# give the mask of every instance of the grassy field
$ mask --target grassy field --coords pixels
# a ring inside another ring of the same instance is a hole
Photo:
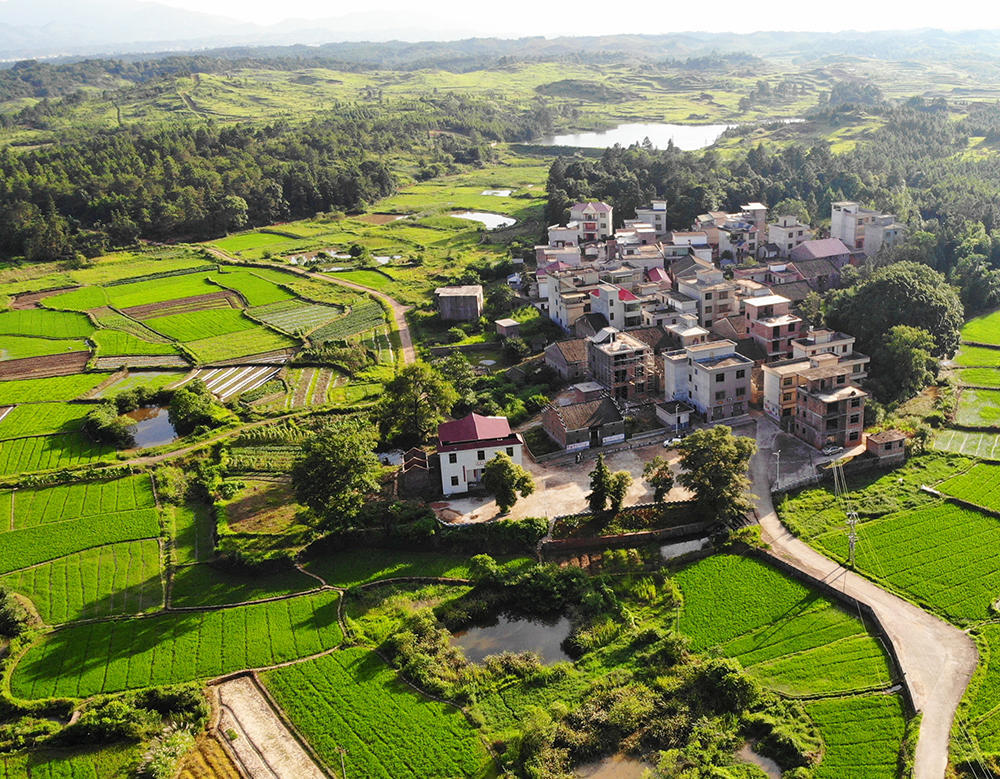
[[[82,619],[141,613],[162,607],[164,595],[161,577],[160,549],[156,540],[150,539],[103,546],[74,554],[2,577],[2,583],[30,599],[46,624],[57,624]]]
[[[89,336],[95,328],[89,319],[83,314],[71,312],[53,311],[42,309],[25,309],[0,313],[0,335],[27,336],[38,336],[50,338],[83,338]]]
[[[469,575],[468,565],[469,555],[426,552],[413,552],[384,549],[362,549],[333,553],[308,562],[305,567],[308,571],[321,577],[330,585],[347,588],[374,581],[388,578],[422,576],[467,579]]]
[[[1000,434],[950,429],[942,429],[935,434],[932,445],[935,449],[946,452],[988,459],[1000,459]]]
[[[79,433],[47,436],[39,436],[0,441],[0,476],[5,476],[85,465],[100,460],[110,459],[114,453],[114,449],[108,445],[92,443]]]
[[[179,353],[176,347],[167,343],[159,343],[146,340],[132,333],[116,330],[102,329],[95,331],[92,337],[97,347],[97,356],[138,355],[173,355]]]
[[[5,335],[0,343],[0,360],[8,360],[51,355],[77,351],[89,351],[89,347],[85,340],[73,339],[59,339]]]
[[[296,727],[317,751],[328,766],[341,766],[341,749],[348,775],[390,779],[406,777],[485,777],[493,775],[492,760],[472,727],[456,708],[424,697],[398,679],[395,672],[373,653],[365,649],[351,647],[312,661],[265,673],[263,681]]]
[[[807,712],[819,729],[826,747],[822,762],[815,770],[816,779],[895,779],[898,775],[897,764],[899,751],[905,728],[901,701],[898,696],[875,695],[869,696],[812,701],[805,704]]]
[[[15,407],[0,420],[0,440],[28,436],[46,435],[61,432],[71,432],[79,429],[83,419],[92,408],[90,404],[49,402],[19,405]]]
[[[955,417],[955,424],[973,427],[1000,427],[1000,390],[978,389],[973,389],[966,387],[961,390],[958,407]]]
[[[327,592],[266,603],[204,612],[171,613],[121,622],[83,623],[49,633],[36,644],[15,667],[11,676],[11,693],[22,700],[64,696],[75,697],[210,678],[244,668],[257,668],[312,655],[335,646],[343,639],[337,621],[338,593]],[[74,668],[74,673],[62,674],[61,668]]]
[[[76,399],[92,390],[108,378],[109,374],[103,373],[87,373],[81,374],[46,378],[24,379],[0,381],[0,406],[47,401],[64,401]]]
[[[969,320],[962,329],[961,336],[963,341],[969,343],[980,343],[1000,346],[1000,310]]]

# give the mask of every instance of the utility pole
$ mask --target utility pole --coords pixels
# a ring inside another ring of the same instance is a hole
[[[780,450],[773,453],[776,459],[776,474],[774,486],[776,490],[780,483]]]
[[[840,501],[847,520],[849,549],[849,566],[853,569],[855,565],[855,552],[857,539],[856,526],[859,521],[859,517],[850,500],[846,483],[846,478],[843,468],[843,460],[836,460],[832,464],[834,478],[835,494]]]

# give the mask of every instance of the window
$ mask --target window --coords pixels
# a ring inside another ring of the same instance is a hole
[[[710,313],[713,311],[713,307],[711,306],[705,306],[705,309],[704,309],[706,313]]]
[[[712,323],[713,323],[711,319],[709,319],[705,321],[705,327],[711,327]]]
[[[456,464],[457,462],[457,454],[455,453],[449,453],[448,458],[449,464]]]
[[[717,391],[715,394],[715,400],[718,401],[724,400],[726,395],[725,396],[725,391]]]
[[[609,316],[609,320],[612,321],[614,321],[614,312],[611,312]]]
[[[787,377],[783,379],[783,386],[791,386],[793,382],[793,381],[792,377]]]
[[[858,413],[850,416],[850,422],[851,424],[855,424],[859,422],[860,415],[859,417]]]
[[[859,433],[857,431],[853,432],[849,435],[849,440],[853,441],[857,441],[859,437]]]
[[[846,376],[844,375],[840,375],[838,376],[837,377],[837,384],[841,384],[839,385],[845,384],[846,380]]]
[[[793,397],[792,393],[785,393],[783,396],[783,401],[785,402],[789,402],[791,401]]]
[[[485,460],[485,451],[483,450],[478,450],[477,453],[477,459],[481,460]]]
[[[512,447],[506,447],[506,452],[509,457],[513,457],[514,455],[514,448]]]
[[[451,479],[451,486],[458,486],[459,482],[459,480],[458,476],[452,476]]]
[[[746,393],[746,388],[744,387],[737,387],[735,391],[735,395],[738,397],[743,397]]]
[[[850,403],[851,408],[856,408],[860,406],[861,404],[861,400],[859,399],[852,399]]]
[[[725,381],[725,375],[724,373],[720,373],[715,376],[715,379],[716,383],[720,383]]]
[[[705,294],[704,299],[705,301],[712,300],[713,294],[714,293],[709,292]]]
[[[745,369],[741,369],[736,371],[736,377],[737,379],[741,379],[745,377]]]

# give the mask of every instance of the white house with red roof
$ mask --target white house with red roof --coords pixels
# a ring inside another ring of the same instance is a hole
[[[443,492],[445,496],[464,493],[479,485],[485,465],[498,453],[505,453],[516,464],[521,465],[523,461],[523,441],[520,435],[512,432],[506,417],[483,416],[473,413],[463,418],[439,425],[437,453],[439,457]]]
[[[591,301],[590,312],[602,314],[610,326],[620,330],[643,327],[642,308],[639,298],[631,292],[619,286],[611,284],[601,284],[590,290]]]

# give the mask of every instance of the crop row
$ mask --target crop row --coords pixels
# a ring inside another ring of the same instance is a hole
[[[89,336],[93,332],[94,326],[84,314],[74,312],[52,311],[40,308],[17,310],[0,313],[0,334],[20,336],[41,336],[51,338],[81,338]]]
[[[12,693],[23,700],[65,696],[76,697],[209,678],[247,668],[258,668],[308,656],[336,646],[343,639],[337,619],[338,593],[326,592],[264,603],[203,612],[171,613],[127,621],[77,624],[49,634],[31,648],[14,669],[10,681]]]
[[[85,416],[93,407],[87,404],[57,403],[35,403],[16,406],[0,420],[0,439],[8,439],[29,436],[45,435],[60,432],[72,432],[79,429]]]
[[[961,332],[962,340],[967,342],[1000,345],[1000,312],[993,312],[986,315],[972,319],[965,324]]]
[[[970,431],[950,429],[940,429],[934,437],[933,448],[942,451],[991,459],[1000,459],[1000,436],[996,433]]]
[[[249,306],[261,306],[292,298],[291,294],[275,284],[249,271],[241,270],[236,270],[216,274],[211,278],[219,285],[236,291],[241,294]]]
[[[213,362],[244,357],[296,346],[296,342],[287,337],[264,328],[255,326],[255,328],[225,335],[220,335],[189,342],[185,347],[201,362]]]
[[[252,309],[248,312],[258,319],[272,326],[289,333],[307,333],[335,319],[343,313],[342,309],[333,306],[314,303],[303,302],[296,300],[290,300]]]
[[[145,473],[109,481],[75,483],[35,489],[19,489],[13,493],[13,530],[32,526],[82,517],[156,507],[150,479]]]
[[[77,466],[107,457],[113,453],[115,449],[108,445],[92,443],[80,434],[62,434],[64,435],[40,436],[0,441],[0,475],[6,475],[48,470]]]
[[[235,473],[268,472],[280,473],[289,471],[297,458],[301,456],[301,447],[297,445],[268,444],[263,446],[235,447],[231,450],[228,465],[228,471]]]
[[[158,343],[145,340],[131,333],[118,330],[108,330],[102,329],[95,332],[92,337],[97,346],[97,356],[136,355],[149,355],[178,354],[177,350],[173,345],[166,343]]]
[[[937,486],[939,490],[944,493],[989,509],[1000,511],[1000,465],[980,463],[975,465],[967,472],[954,477]]]
[[[442,703],[426,699],[398,680],[395,673],[373,653],[365,649],[353,648],[335,652],[318,659],[265,673],[263,680],[286,714],[328,765],[341,766],[341,748],[347,775],[391,779],[402,777],[481,777],[490,775],[491,761],[475,732],[459,711]]]
[[[826,746],[822,762],[815,769],[816,779],[841,779],[846,776],[855,779],[894,779],[898,776],[897,767],[898,756],[905,730],[905,721],[901,702],[897,696],[873,695],[813,701],[805,704],[807,712],[818,728]]]
[[[0,381],[0,406],[47,401],[62,401],[76,399],[90,391],[108,378],[108,373],[86,373],[84,374],[39,378]]]
[[[830,644],[841,639],[863,634],[863,626],[856,620],[831,604],[797,616],[796,619],[762,627],[751,633],[745,634],[721,646],[721,651],[727,656],[737,658],[745,667],[769,661],[776,658]]]
[[[347,315],[333,321],[310,334],[310,340],[318,345],[332,340],[341,340],[370,330],[385,324],[385,315],[381,306],[377,303],[370,301],[366,301],[355,305]]]
[[[764,684],[783,693],[794,695],[843,693],[877,687],[889,687],[891,680],[885,655],[878,641],[868,634],[847,637],[835,642],[778,658],[750,667],[749,672]]]
[[[85,341],[77,339],[60,339],[7,335],[4,335],[0,342],[0,360],[19,359],[52,355],[76,351],[89,351],[89,347]]]
[[[203,295],[218,291],[218,287],[208,283],[211,274],[201,272],[188,274],[161,279],[153,279],[108,287],[104,288],[110,304],[119,309]]]
[[[161,530],[156,509],[140,509],[135,511],[104,515],[97,515],[59,522],[32,526],[0,533],[0,573],[7,573],[102,545],[157,537]]]
[[[1000,390],[974,389],[966,387],[962,389],[955,418],[956,424],[976,427],[1000,427]]]
[[[130,334],[144,341],[164,344],[168,344],[169,340],[151,330],[140,322],[131,318],[109,310],[97,317],[98,324],[103,328]]]
[[[184,565],[209,560],[214,556],[214,544],[213,537],[215,526],[215,520],[208,508],[198,503],[190,503],[184,505],[167,507],[168,520],[172,520],[172,535],[174,540],[173,561],[174,565]]]
[[[145,321],[150,327],[166,336],[182,342],[193,341],[208,337],[251,329],[257,326],[254,322],[243,315],[242,310],[222,308],[158,316]]]
[[[149,539],[102,546],[66,556],[54,561],[3,576],[2,583],[32,600],[45,623],[52,624],[68,622],[79,619],[138,613],[161,607],[163,600],[159,546],[157,540]]]
[[[989,615],[989,607],[1000,590],[1000,521],[977,511],[945,503],[937,503],[926,507],[863,523],[858,528],[857,565],[866,572],[889,582],[958,621],[986,619]],[[818,536],[817,543],[835,556],[846,557],[847,549],[846,535],[840,531]]]

